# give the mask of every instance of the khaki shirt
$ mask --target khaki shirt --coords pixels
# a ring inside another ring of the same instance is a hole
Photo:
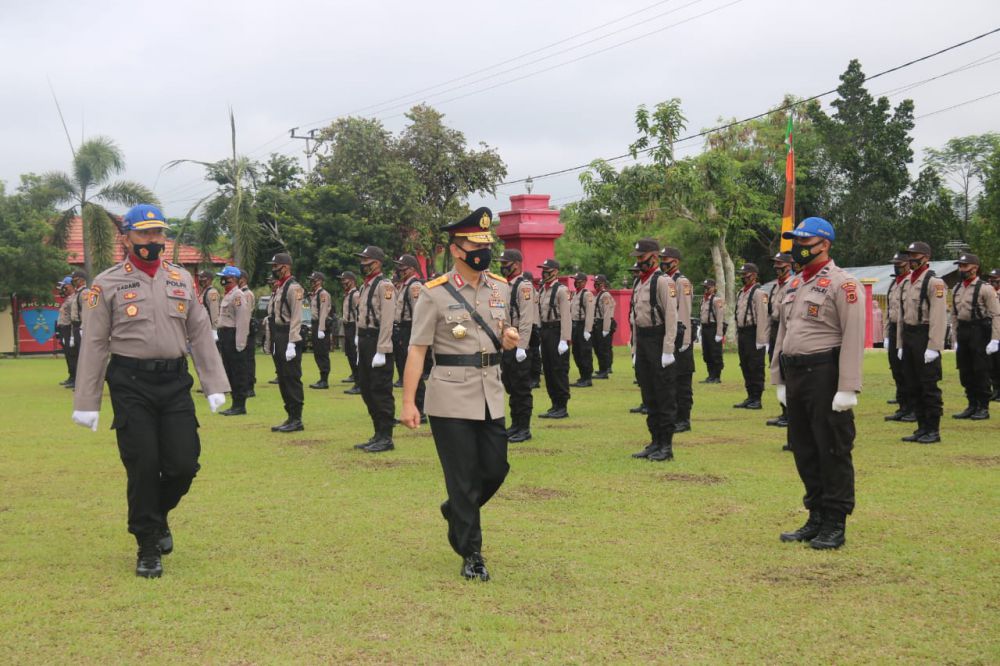
[[[220,305],[221,301],[219,293],[213,286],[209,286],[201,296],[201,302],[209,314],[210,325],[212,329],[217,329],[220,311]]]
[[[247,299],[245,294],[240,288],[233,288],[223,296],[220,307],[219,328],[235,328],[236,351],[244,351],[249,333],[249,326],[252,313],[252,302]]]
[[[865,293],[854,277],[830,261],[806,282],[798,275],[790,281],[784,300],[780,307],[780,319],[771,368],[771,382],[777,385],[785,384],[781,374],[779,360],[782,354],[792,356],[816,354],[840,347],[839,364],[838,391],[860,391],[862,387],[862,368],[865,332]]]
[[[602,321],[602,333],[609,333],[614,320],[615,308],[616,303],[612,294],[607,290],[601,290],[596,297],[595,320]]]
[[[969,322],[974,320],[975,308],[973,302],[977,283],[982,282],[979,292],[978,314],[981,319],[992,319],[991,341],[1000,339],[1000,300],[994,288],[988,283],[977,277],[975,281],[966,286],[963,281],[959,283],[954,292],[953,302],[952,323],[956,330],[958,322]]]
[[[556,278],[550,282],[544,283],[538,297],[539,303],[540,323],[560,322],[560,339],[569,342],[572,337],[571,296],[569,288],[560,283]],[[553,291],[557,292],[553,303]]]
[[[768,308],[770,315],[771,327],[776,327],[780,317],[780,307],[788,288],[791,278],[788,278],[783,283],[779,280],[775,281],[770,290],[768,298]]]
[[[310,294],[310,307],[312,314],[313,326],[316,326],[318,331],[326,332],[326,321],[330,314],[332,306],[332,300],[329,292],[322,288]]]
[[[70,316],[70,323],[75,324],[79,326],[82,322],[82,318],[84,309],[84,305],[89,297],[90,293],[90,288],[85,287],[82,289],[78,290],[70,297],[71,303],[69,312]]]
[[[572,322],[583,321],[584,326],[583,330],[588,332],[592,330],[595,316],[595,307],[596,303],[593,293],[589,290],[585,288],[574,293],[571,300],[571,308]]]
[[[900,301],[899,297],[903,282],[909,279],[908,274],[899,278],[893,277],[887,292],[887,310],[883,328],[883,337],[888,339],[890,331],[890,325],[899,325]]]
[[[536,305],[537,295],[531,281],[522,276],[518,276],[509,284],[510,294],[510,325],[517,328],[520,338],[516,347],[526,350],[529,348],[531,335],[533,326],[537,325],[538,311]]]
[[[343,316],[342,321],[345,323],[357,323],[357,318],[359,291],[357,288],[353,288],[344,296],[342,307]]]
[[[226,393],[230,388],[205,310],[199,307],[193,278],[184,268],[164,261],[152,278],[126,261],[103,272],[96,278],[85,303],[83,317],[83,331],[74,398],[74,411],[99,411],[109,353],[139,359],[176,359],[184,356],[189,347],[199,377],[206,394]]]
[[[769,343],[770,320],[767,315],[767,309],[768,297],[767,292],[755,282],[749,289],[741,288],[737,294],[736,317],[735,321],[737,328],[756,327],[756,337],[755,341],[757,345],[765,345]],[[749,300],[751,291],[754,295],[752,305]]]
[[[413,321],[415,304],[420,295],[422,283],[417,277],[411,277],[403,283],[397,291],[395,302],[394,316],[393,321],[397,323]]]
[[[429,346],[435,355],[495,353],[501,352],[466,310],[443,286],[448,281],[477,312],[498,338],[502,340],[503,328],[509,324],[509,286],[503,278],[491,273],[482,274],[477,288],[467,284],[455,269],[422,286],[421,296],[416,304],[410,345]],[[504,393],[499,364],[483,368],[473,367],[443,366],[434,364],[426,385],[424,410],[428,416],[481,420],[485,420],[488,412],[492,419],[503,418],[505,408]]]
[[[305,290],[293,277],[289,277],[288,282],[275,290],[268,304],[268,318],[273,318],[276,325],[289,327],[289,342],[301,342],[302,308]],[[288,306],[283,305],[282,301],[283,297],[288,297]],[[271,335],[274,336],[274,331],[270,331]]]
[[[638,280],[634,292],[634,302],[633,306],[634,320],[634,328],[646,328],[661,325],[665,326],[662,354],[674,354],[678,319],[677,294],[677,288],[672,278],[657,270],[645,280]],[[656,278],[657,300],[658,311],[654,316],[650,294],[654,278]]]
[[[359,330],[370,329],[375,329],[379,330],[376,352],[385,354],[392,353],[392,328],[395,309],[395,297],[396,291],[391,281],[381,276],[376,277],[364,283],[359,292],[358,315],[357,326]],[[372,305],[369,311],[369,301]]]
[[[931,275],[930,269],[926,269],[918,277],[915,283],[911,277],[902,282],[899,298],[902,324],[911,326],[925,324],[929,325],[928,349],[940,352],[943,348],[947,321],[946,302],[947,287],[942,279]],[[903,326],[897,326],[897,348],[903,347]],[[923,281],[928,281],[927,300],[920,304]]]
[[[682,346],[686,347],[691,345],[692,339],[692,330],[691,315],[693,307],[693,288],[689,279],[677,270],[670,277],[674,280],[677,290],[678,322],[678,328],[682,324],[685,328],[683,339]]]
[[[700,320],[702,324],[702,331],[707,335],[712,335],[714,341],[714,337],[719,337],[723,335],[723,328],[725,319],[724,310],[725,305],[724,298],[715,293],[710,296],[703,297],[700,309]]]
[[[72,323],[70,318],[73,301],[75,300],[76,294],[74,291],[74,293],[66,296],[59,308],[58,320],[57,321],[57,326],[68,326]]]

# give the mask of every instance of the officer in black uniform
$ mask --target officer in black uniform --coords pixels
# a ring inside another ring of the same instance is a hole
[[[1000,350],[1000,300],[992,286],[979,277],[980,259],[971,253],[963,253],[956,262],[960,272],[960,281],[954,286],[953,295],[952,323],[955,337],[956,362],[961,382],[966,394],[969,406],[963,411],[952,416],[956,419],[985,420],[989,418],[990,386],[989,368],[991,356],[995,356]]]
[[[271,351],[275,364],[279,386],[287,417],[286,421],[271,428],[272,432],[292,432],[304,430],[302,415],[304,400],[301,361],[304,343],[301,337],[302,309],[305,291],[292,275],[292,259],[286,252],[274,255],[270,263],[276,289],[268,305],[268,325],[270,333]]]
[[[373,425],[374,435],[368,440],[354,447],[369,453],[377,453],[394,450],[393,433],[395,407],[392,390],[393,360],[392,332],[396,293],[395,286],[381,274],[386,253],[378,246],[367,246],[363,251],[355,254],[359,259],[364,282],[359,293],[358,328],[358,382]]]
[[[903,365],[898,355],[897,343],[898,329],[902,324],[900,318],[900,293],[910,273],[909,256],[906,252],[896,252],[892,259],[894,276],[889,285],[886,296],[887,309],[885,314],[883,347],[887,350],[890,369],[896,389],[894,398],[887,403],[899,405],[895,413],[884,417],[885,421],[915,422],[916,418],[910,398],[910,393],[906,387]]]
[[[249,336],[245,350],[248,375],[248,383],[247,398],[256,397],[254,389],[256,382],[256,348],[261,327],[256,306],[256,297],[248,285],[248,276],[246,271],[241,270],[238,285],[251,307],[251,315],[249,331]]]
[[[329,389],[328,379],[330,370],[330,344],[334,333],[330,330],[333,317],[333,306],[332,299],[329,293],[324,287],[325,275],[321,272],[315,271],[309,276],[310,280],[311,291],[308,295],[311,313],[310,336],[314,359],[320,376],[318,381],[309,385],[310,389]]]
[[[510,324],[518,330],[519,338],[516,348],[503,351],[501,380],[509,397],[511,425],[507,432],[509,443],[520,443],[531,439],[530,420],[533,407],[533,399],[531,387],[531,366],[528,356],[529,341],[537,317],[536,294],[532,281],[522,273],[523,254],[517,249],[506,249],[500,257],[501,273],[510,286]]]
[[[345,394],[354,395],[361,395],[361,390],[357,383],[357,321],[359,305],[358,300],[357,277],[352,271],[344,271],[340,276],[341,283],[344,293],[343,308],[344,350],[352,373],[341,382],[352,384],[351,388],[344,391]]]

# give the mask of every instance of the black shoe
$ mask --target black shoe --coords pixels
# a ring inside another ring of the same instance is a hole
[[[469,580],[477,579],[483,582],[489,581],[490,577],[481,554],[477,552],[469,556],[464,558],[461,573],[463,577]]]
[[[402,379],[400,379],[395,382],[391,385],[395,388],[402,388],[403,384]]]
[[[899,405],[898,400],[894,399],[890,399],[886,401],[887,404],[894,405]]]
[[[446,521],[450,521],[450,505],[448,500],[443,501],[440,506],[440,511],[442,516]]]
[[[291,421],[291,419],[287,419],[281,424],[274,426],[271,427],[271,431],[274,432],[278,432],[282,428],[288,425]]]
[[[363,449],[365,452],[372,453],[377,453],[394,450],[394,443],[390,437],[382,437],[377,439],[369,445]]]
[[[250,389],[247,394],[246,398],[251,398],[256,397],[256,395],[254,389]]]
[[[137,559],[135,571],[136,576],[147,578],[157,578],[162,576],[163,572],[161,557],[161,552],[158,545],[158,537],[155,535],[144,538],[140,541],[137,554]]]
[[[890,415],[886,415],[884,418],[885,421],[901,421],[903,417],[907,415],[906,411],[902,409],[897,409],[897,411]]]
[[[350,376],[342,380],[341,379],[341,383],[345,383],[354,384],[356,380],[355,379],[353,375]]]
[[[661,444],[656,450],[650,453],[647,459],[654,462],[670,461],[674,459],[672,451],[672,444]]]
[[[722,382],[720,377],[714,377],[710,383],[717,384],[721,384]]]
[[[305,430],[301,419],[291,419],[283,425],[272,428],[272,431],[288,433]]]
[[[821,527],[818,535],[808,542],[810,547],[817,550],[838,549],[846,543],[846,516],[841,513],[830,513],[824,515]]]
[[[952,419],[967,419],[971,417],[975,412],[976,414],[977,408],[973,405],[969,405],[966,409],[959,413],[952,415]]]
[[[309,388],[316,389],[328,389],[330,384],[325,380],[321,380],[317,382],[309,385]]]
[[[642,459],[647,458],[654,452],[659,449],[659,443],[651,442],[642,450],[638,452],[631,454],[631,458]]]
[[[588,387],[592,387],[592,379],[581,379],[571,385],[572,387],[581,388]]]
[[[532,436],[530,429],[525,428],[517,431],[508,435],[508,442],[513,443],[518,443],[530,440]]]
[[[63,384],[64,388],[69,389],[75,389],[75,381],[70,381],[70,382]]]
[[[540,388],[540,381],[538,380],[533,380],[528,388],[532,389],[536,389]]]
[[[779,538],[783,542],[796,542],[809,541],[817,537],[820,533],[823,521],[823,513],[817,510],[810,510],[808,519],[805,524],[801,527],[794,531],[781,533]]]
[[[922,436],[926,435],[929,431],[921,427],[916,430],[913,434],[901,438],[901,441],[908,442],[915,442],[919,440]]]
[[[970,420],[986,420],[990,418],[989,410],[987,406],[983,406],[978,409],[974,414],[970,416]]]
[[[160,551],[161,555],[168,555],[173,551],[174,545],[171,532],[168,527],[165,527],[159,532],[157,544]]]
[[[609,374],[606,372],[598,372],[593,375],[593,379],[600,379],[604,380],[609,379]]]
[[[280,383],[277,377],[273,379],[268,381],[268,384],[272,384],[276,385]]]
[[[678,433],[691,431],[691,425],[689,420],[678,421],[674,426],[673,433]]]
[[[361,394],[361,388],[356,385],[351,388],[347,390],[344,391],[345,394],[352,395],[357,395]]]
[[[353,448],[359,450],[363,450],[374,443],[378,439],[378,435],[373,435],[369,440],[354,445]]]
[[[222,415],[226,416],[243,415],[247,414],[245,407],[238,407],[234,406],[230,408],[219,412]]]
[[[781,450],[784,451],[792,451],[792,448],[790,444],[786,443],[782,448]]]
[[[744,408],[754,410],[758,410],[762,409],[762,405],[759,399],[757,400],[748,401]]]
[[[917,422],[917,417],[915,413],[911,411],[903,415],[898,421],[903,422],[910,423]]]
[[[783,415],[770,419],[766,420],[766,425],[770,426],[781,427],[787,427],[787,418]]]
[[[939,431],[935,430],[934,431],[930,431],[915,440],[918,443],[925,444],[936,443],[941,441],[940,435]]]
[[[561,419],[569,417],[566,407],[561,408],[552,408],[547,412],[540,415],[539,414],[539,418],[557,419]]]
[[[630,409],[629,412],[632,413],[644,414],[648,414],[648,407],[643,404],[642,405]]]
[[[68,378],[58,383],[60,386],[64,386],[75,381],[71,378]]]
[[[713,378],[709,377],[705,379],[700,381],[699,383],[704,384],[709,384],[713,383]]]
[[[747,405],[751,403],[752,401],[749,397],[741,402],[733,405],[733,408],[747,408]]]

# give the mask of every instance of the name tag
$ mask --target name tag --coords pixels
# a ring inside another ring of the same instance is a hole
[[[448,309],[451,310],[456,310],[463,309],[463,305],[455,303],[457,304],[452,304],[448,305]]]

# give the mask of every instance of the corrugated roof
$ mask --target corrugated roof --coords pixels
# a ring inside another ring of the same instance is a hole
[[[84,262],[82,221],[80,217],[75,217],[70,225],[66,243],[67,261],[70,265],[83,266]],[[185,266],[195,266],[201,264],[203,255],[198,249],[187,245],[182,245],[179,254],[179,263]],[[167,260],[172,260],[174,247],[174,242],[168,239],[166,243],[166,249],[163,255]],[[124,261],[124,251],[120,243],[116,243],[114,263]],[[228,260],[212,255],[210,264],[224,266]]]
[[[873,284],[873,295],[885,295],[894,276],[893,264],[882,265],[859,267],[847,267],[843,269],[859,279],[875,279],[878,281]],[[934,271],[937,276],[943,279],[959,270],[954,260],[930,261],[930,269]]]

